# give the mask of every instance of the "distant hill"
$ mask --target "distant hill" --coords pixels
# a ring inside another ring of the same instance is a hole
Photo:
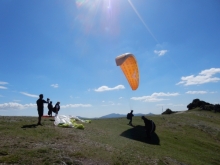
[[[106,115],[99,118],[118,118],[125,117],[128,115],[126,114],[120,114],[113,113]],[[144,116],[155,115],[152,113],[146,114],[138,113],[133,115],[136,116]]]

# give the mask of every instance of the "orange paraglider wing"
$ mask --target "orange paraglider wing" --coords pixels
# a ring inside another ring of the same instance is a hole
[[[128,83],[129,83],[131,88],[133,89],[131,90],[136,90],[138,88],[139,84],[139,72],[137,62],[133,54],[127,53],[125,54],[123,54],[117,57],[116,56],[115,62],[116,60],[116,65],[121,67],[122,70],[127,79]]]

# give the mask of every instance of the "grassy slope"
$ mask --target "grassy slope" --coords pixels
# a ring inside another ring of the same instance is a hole
[[[44,126],[34,126],[37,120],[35,117],[6,117],[0,116],[0,163],[13,164],[76,164],[156,164],[160,165],[167,164],[196,164],[205,165],[209,164],[216,165],[220,163],[220,114],[211,112],[194,110],[185,113],[168,115],[148,116],[157,124],[156,133],[151,141],[147,141],[145,133],[143,129],[143,122],[140,117],[134,117],[133,123],[136,127],[127,126],[128,120],[124,118],[108,119],[100,119],[92,120],[92,124],[85,124],[85,130],[81,130],[72,128],[64,128],[53,126],[53,121],[45,118],[43,122]]]

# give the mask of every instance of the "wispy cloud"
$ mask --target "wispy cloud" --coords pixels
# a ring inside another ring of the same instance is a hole
[[[182,104],[173,104],[173,106],[178,107],[183,107],[187,105]]]
[[[119,97],[119,99],[123,99],[123,97]]]
[[[9,89],[3,85],[5,85],[9,84],[6,82],[0,81],[0,89]]]
[[[75,98],[79,99],[77,98],[81,98],[78,96],[74,97],[71,95],[70,97],[71,99]]]
[[[12,100],[15,102],[20,102],[22,100]]]
[[[158,55],[158,56],[162,56],[166,54],[168,51],[169,50],[154,50],[154,53]]]
[[[186,105],[182,104],[177,104],[170,103],[166,104],[158,104],[155,106],[161,106],[159,107],[163,106],[167,106],[178,107],[184,107]]]
[[[33,103],[27,104],[23,104],[25,105],[14,102],[8,102],[10,103],[6,103],[0,104],[0,110],[21,110],[27,108],[36,108],[36,104],[31,104]]]
[[[187,91],[186,94],[205,94],[209,92],[206,91]]]
[[[0,111],[5,110],[20,110],[28,108],[37,108],[37,105],[32,103],[28,104],[21,104],[14,102],[8,102],[10,103],[6,103],[0,104]],[[62,105],[61,108],[71,108],[86,107],[90,107],[93,105],[89,104],[69,104],[65,105]]]
[[[57,84],[52,84],[51,86],[54,88],[58,88],[60,86]]]
[[[0,81],[0,85],[5,85],[9,83]]]
[[[178,96],[180,94],[178,93],[168,93],[170,92],[166,93],[161,92],[159,93],[153,93],[152,95],[148,96],[137,97],[133,97],[130,99],[134,100],[146,102],[157,102],[165,100],[169,100],[168,99],[162,98],[160,97],[163,97]]]
[[[115,90],[124,89],[126,88],[122,85],[117,85],[119,86],[116,86],[112,88],[111,88],[107,86],[102,86],[97,89],[96,89],[93,91],[99,92],[110,91]]]
[[[62,105],[61,108],[72,108],[85,107],[92,107],[92,105],[90,104],[69,104],[65,105]]]
[[[109,101],[107,102],[103,101],[103,103],[106,103],[101,105],[102,106],[113,106],[122,105],[119,103],[114,103],[113,101]]]
[[[181,77],[181,81],[175,85],[178,85],[183,84],[185,86],[194,85],[203,84],[207,83],[216,82],[220,81],[220,78],[218,77],[214,77],[212,76],[218,73],[220,73],[220,68],[212,68],[210,69],[204,70],[200,72],[197,76],[192,75],[184,77]]]
[[[40,96],[32,94],[31,94],[24,92],[19,92],[22,94],[26,96],[31,97],[38,98]]]

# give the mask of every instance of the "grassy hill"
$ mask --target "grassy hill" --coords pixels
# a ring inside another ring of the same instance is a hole
[[[156,124],[157,128],[152,140],[147,142],[143,126],[144,124],[140,117],[134,117],[133,123],[136,127],[127,126],[128,120],[124,118],[102,119],[95,119],[89,124],[84,124],[86,129],[82,130],[73,128],[63,128],[54,126],[52,119],[43,119],[43,126],[36,126],[37,117],[8,117],[0,116],[0,163],[9,164],[32,164],[37,165],[48,164],[72,164],[77,165],[86,164],[84,165],[93,164],[128,165],[132,164],[136,165],[147,164],[152,165],[156,164],[161,165],[205,165],[209,164],[216,165],[220,164],[220,114],[208,111],[192,110],[182,113],[177,113],[169,115],[162,115],[148,116],[148,118],[153,120]]]

